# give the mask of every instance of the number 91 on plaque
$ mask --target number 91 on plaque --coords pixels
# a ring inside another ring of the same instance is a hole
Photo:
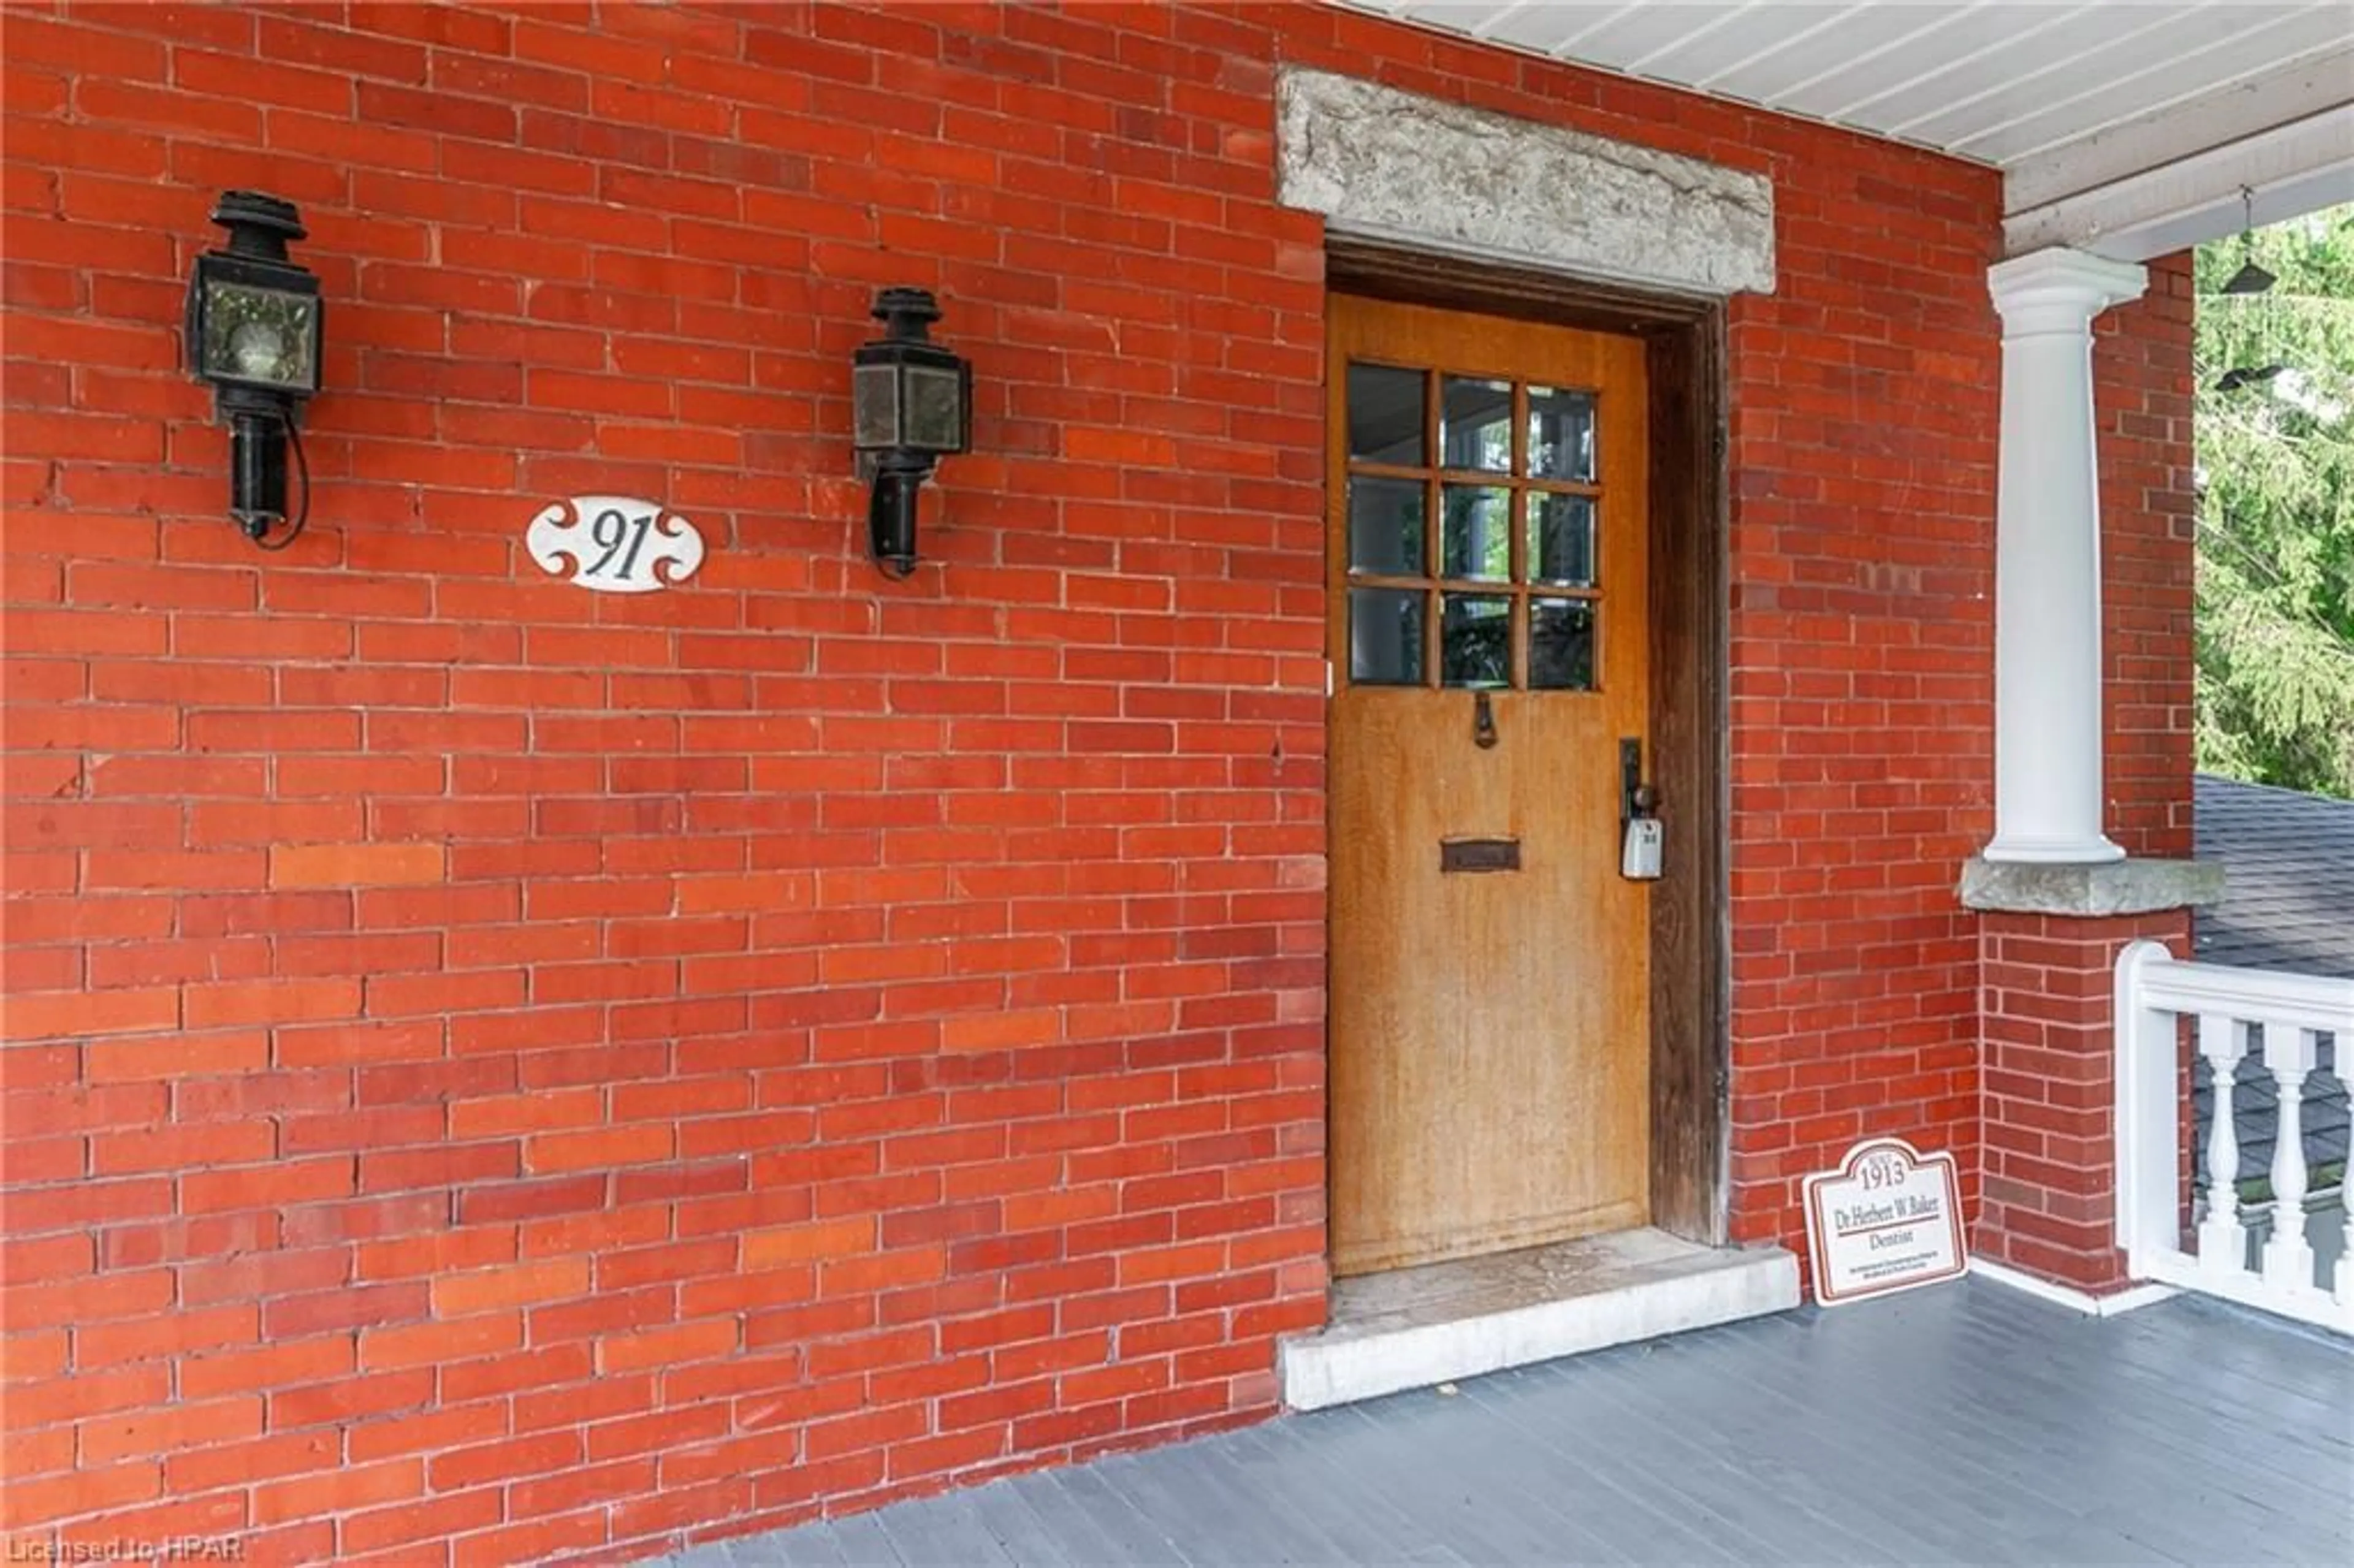
[[[632,593],[653,592],[683,581],[696,570],[706,554],[700,535],[690,522],[651,501],[614,496],[580,496],[548,505],[534,517],[525,535],[527,551],[545,570],[594,591]]]

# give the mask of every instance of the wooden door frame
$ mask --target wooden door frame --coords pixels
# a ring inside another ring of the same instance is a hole
[[[1655,885],[1651,907],[1651,1188],[1654,1225],[1703,1245],[1724,1245],[1728,1233],[1729,923],[1728,489],[1725,476],[1723,311],[1721,302],[1659,294],[1336,234],[1327,238],[1327,285],[1333,291],[1636,336],[1646,342],[1649,387],[1651,765],[1670,846],[1670,875]]]

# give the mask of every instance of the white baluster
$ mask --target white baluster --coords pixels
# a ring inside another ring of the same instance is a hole
[[[2324,1212],[2324,1224],[2336,1231],[2335,1245],[2329,1249],[2334,1258],[2334,1281],[2321,1281],[2325,1289],[2334,1283],[2333,1299],[2339,1326],[2349,1334],[2354,1334],[2354,1263],[2348,1262],[2348,1249],[2354,1246],[2354,1200],[2349,1200],[2349,1192],[2354,1192],[2354,1158],[2349,1158],[2340,1175],[2338,1201]],[[2354,1041],[2354,1029],[2336,1036],[2342,1041]],[[2340,1055],[2338,1062],[2348,1062],[2348,1056]]]
[[[2269,1021],[2264,1027],[2264,1061],[2275,1083],[2278,1106],[2277,1132],[2270,1175],[2274,1202],[2272,1234],[2263,1251],[2263,1273],[2268,1286],[2302,1291],[2315,1287],[2314,1254],[2306,1238],[2304,1202],[2309,1183],[2303,1141],[2301,1115],[2306,1077],[2317,1064],[2317,1042],[2312,1033],[2280,1021]]]
[[[2213,1092],[2208,1150],[2208,1178],[2205,1215],[2199,1227],[2199,1266],[2204,1273],[2240,1273],[2245,1268],[2246,1244],[2240,1214],[2237,1178],[2239,1153],[2236,1132],[2236,1065],[2247,1044],[2247,1027],[2227,1014],[2200,1013],[2198,1022],[2198,1049],[2211,1067]]]
[[[2348,1251],[2354,1248],[2354,1149],[2349,1149],[2349,1156],[2339,1170],[2337,1200],[2321,1213],[2325,1230],[2335,1234],[2326,1236],[2321,1249],[2333,1258],[2334,1277],[2317,1280],[2321,1288],[2331,1291],[2338,1326],[2343,1332],[2354,1335],[2354,1262],[2349,1262]],[[2354,1008],[2349,1009],[2342,1026],[2334,1032],[2336,1041],[2333,1074],[2342,1087],[2354,1065]]]

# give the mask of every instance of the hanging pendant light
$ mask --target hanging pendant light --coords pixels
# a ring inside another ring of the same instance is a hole
[[[2253,256],[2253,195],[2251,187],[2243,185],[2244,224],[2243,237],[2243,261],[2242,265],[2223,285],[2220,292],[2225,295],[2256,295],[2269,291],[2276,281],[2274,275],[2256,263]]]
[[[2234,366],[2224,371],[2214,384],[2214,390],[2225,392],[2236,391],[2244,387],[2266,384],[2283,373],[2286,366],[2275,363],[2253,367]]]

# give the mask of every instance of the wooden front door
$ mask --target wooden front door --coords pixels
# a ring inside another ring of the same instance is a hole
[[[1649,1223],[1649,885],[1621,876],[1621,742],[1647,736],[1646,389],[1639,340],[1335,295],[1330,334],[1329,484],[1331,915],[1330,1048],[1332,1266],[1347,1275],[1528,1245]]]

